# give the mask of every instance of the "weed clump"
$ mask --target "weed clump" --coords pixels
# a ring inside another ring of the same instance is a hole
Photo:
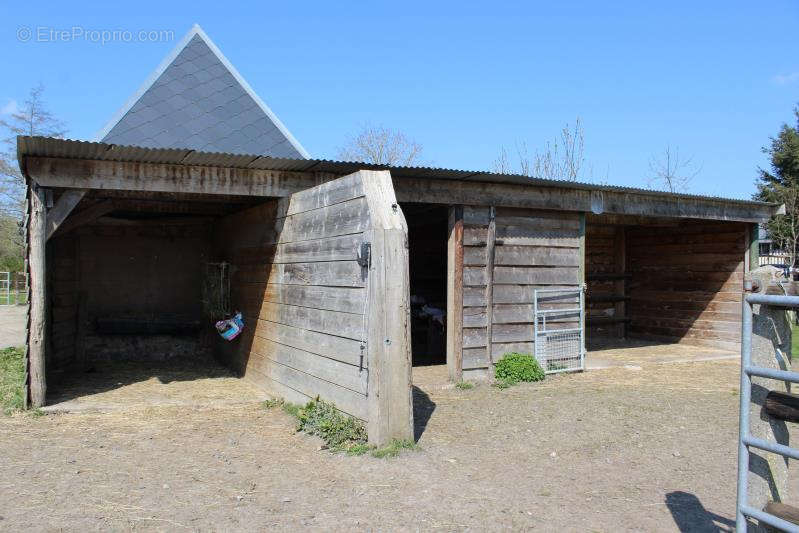
[[[351,456],[359,456],[371,452],[372,456],[379,458],[395,457],[403,450],[409,449],[418,450],[418,446],[413,440],[393,440],[381,448],[368,444],[366,428],[362,422],[337,410],[334,405],[317,398],[303,406],[291,403],[279,398],[263,401],[262,406],[266,409],[280,408],[297,420],[297,431],[321,437],[325,444],[324,448],[334,452],[343,452]]]
[[[461,390],[469,390],[474,388],[474,384],[470,382],[466,381],[461,381],[457,383],[456,382],[455,387]]]
[[[500,388],[506,388],[520,382],[529,382],[540,381],[544,379],[545,373],[535,358],[531,355],[514,352],[504,354],[495,366],[495,375],[498,382],[494,385]]]
[[[282,399],[273,399],[263,402],[262,406],[267,409],[280,407],[288,414],[297,419],[297,431],[320,437],[325,443],[326,447],[332,451],[345,451],[352,455],[359,455],[368,450],[366,428],[362,422],[337,410],[334,405],[317,398],[303,406],[287,402]],[[356,453],[362,447],[366,447],[364,452]]]
[[[367,434],[366,429],[362,422],[337,410],[333,404],[317,399],[308,402],[305,407],[301,408],[296,416],[298,420],[297,430],[321,437],[331,450],[344,450],[353,445],[367,443]]]

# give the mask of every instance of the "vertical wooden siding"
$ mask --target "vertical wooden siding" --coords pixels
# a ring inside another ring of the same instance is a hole
[[[670,341],[677,341],[738,349],[740,341],[741,304],[745,257],[748,252],[745,224],[735,223],[691,222],[675,227],[651,228],[629,226],[627,235],[629,266],[632,277],[629,284],[631,322],[629,328],[630,335]]]
[[[489,273],[491,234],[491,208],[468,207],[464,208],[463,327],[463,375],[465,379],[489,377],[489,361],[495,361],[509,350],[533,354],[533,295],[536,288],[572,288],[580,283],[580,219],[578,213],[555,212],[523,209],[499,208],[494,211],[495,233],[493,255],[493,267]],[[575,322],[561,322],[559,327],[575,327]],[[567,302],[550,305],[569,305]]]

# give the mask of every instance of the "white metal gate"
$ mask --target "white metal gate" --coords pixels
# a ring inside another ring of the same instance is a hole
[[[0,306],[15,305],[21,305],[27,303],[28,278],[26,273],[0,272]]]
[[[534,294],[534,345],[535,357],[546,373],[552,373],[584,370],[585,345],[584,340],[585,317],[584,304],[584,287],[576,287],[572,289],[535,289]]]

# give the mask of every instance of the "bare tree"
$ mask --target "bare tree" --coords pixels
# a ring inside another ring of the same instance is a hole
[[[518,165],[514,167],[510,160],[507,149],[502,146],[499,157],[493,162],[493,171],[500,173],[516,173],[527,176],[544,179],[576,181],[580,176],[585,162],[584,151],[584,132],[581,120],[577,117],[574,127],[567,123],[561,131],[560,136],[547,143],[545,149],[530,156],[527,143],[523,141],[515,143],[515,149]]]
[[[16,159],[16,139],[17,135],[44,136],[63,138],[66,132],[63,122],[56,118],[47,108],[43,100],[44,86],[40,84],[30,90],[29,94],[21,108],[11,112],[8,119],[0,118],[0,125],[5,131],[5,136],[2,140],[5,149],[0,155],[0,214],[21,219],[24,209],[25,181],[18,167]]]
[[[693,161],[693,157],[681,158],[678,147],[673,149],[668,145],[661,155],[650,157],[649,166],[650,170],[649,187],[661,186],[670,192],[685,192],[689,189],[691,181],[698,175],[701,170],[701,166],[697,167]]]
[[[409,166],[421,163],[421,155],[423,148],[421,144],[409,138],[402,132],[381,126],[374,126],[366,124],[362,127],[360,132],[350,137],[345,145],[338,149],[338,157],[343,160],[393,166],[400,165]]]

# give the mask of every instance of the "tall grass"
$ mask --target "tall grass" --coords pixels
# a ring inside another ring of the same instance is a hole
[[[24,403],[23,395],[25,371],[24,364],[24,353],[22,348],[15,347],[0,349],[0,407],[7,414],[15,410],[23,409]]]

